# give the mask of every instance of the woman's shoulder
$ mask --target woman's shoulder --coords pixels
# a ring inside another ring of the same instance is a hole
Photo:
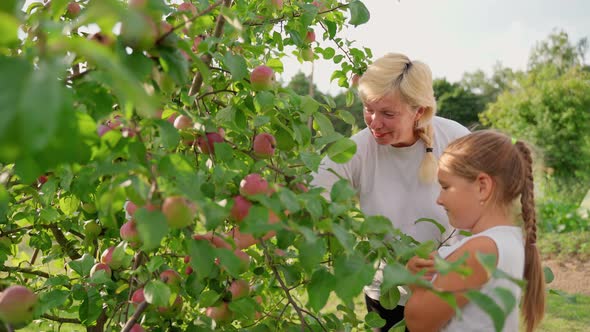
[[[456,121],[436,116],[432,119],[432,124],[434,129],[435,141],[438,137],[439,142],[445,146],[452,141],[458,138],[466,135],[470,133],[468,129]]]

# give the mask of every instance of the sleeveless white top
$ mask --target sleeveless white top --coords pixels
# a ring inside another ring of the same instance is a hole
[[[497,246],[498,252],[497,268],[508,274],[512,278],[523,279],[524,269],[524,245],[521,227],[509,226],[497,226],[463,239],[456,244],[446,247],[442,247],[437,251],[442,258],[446,258],[466,242],[475,237],[485,236],[493,240]],[[448,323],[441,331],[447,332],[454,331],[466,332],[471,331],[495,331],[493,322],[489,315],[474,303],[468,302],[461,310],[461,315],[457,315],[451,319]],[[505,307],[499,296],[494,291],[495,288],[502,287],[510,291],[516,299],[516,304],[507,317],[502,331],[507,332],[517,332],[519,329],[519,305],[522,293],[520,286],[513,282],[505,278],[492,278],[479,290],[484,294],[494,299],[497,304],[506,311]]]

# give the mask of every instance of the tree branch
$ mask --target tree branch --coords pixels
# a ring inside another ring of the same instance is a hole
[[[81,256],[72,246],[63,233],[58,227],[56,224],[51,224],[47,227],[50,229],[59,245],[62,246],[71,260],[75,260],[81,258]]]
[[[201,72],[197,72],[192,82],[191,86],[189,90],[189,96],[193,96],[197,94],[200,89],[203,82],[203,78]],[[225,23],[225,18],[220,13],[217,18],[215,29],[213,34],[213,38],[217,39],[221,36],[223,31],[223,27]],[[212,60],[212,56],[209,52],[202,57],[203,62],[206,66],[210,65]],[[232,0],[223,0],[223,6],[230,8]],[[218,45],[215,45],[215,49],[216,49]]]
[[[286,20],[299,17],[303,14],[300,12],[295,12],[289,17],[288,17],[284,15],[278,18],[267,20],[269,21],[247,21],[243,23],[243,25],[252,26],[258,26],[268,24],[276,24]],[[338,10],[342,8],[347,7],[350,5],[348,4],[339,4],[339,5],[327,10],[321,11],[318,12],[318,15],[322,15],[330,12]]]
[[[14,267],[4,266],[0,266],[0,271],[5,272],[9,272],[9,273],[13,272],[17,272],[22,273],[35,275],[46,278],[50,278],[52,276],[47,273],[42,271],[38,271],[28,268]]]
[[[126,323],[123,329],[122,328],[122,332],[129,332],[134,325],[136,323],[143,312],[147,307],[148,303],[144,301],[144,302],[140,303],[133,315],[130,318]]]
[[[75,318],[65,318],[47,314],[43,314],[41,317],[49,320],[62,323],[81,324],[81,321]]]
[[[160,43],[163,40],[169,35],[175,31],[185,26],[187,22],[191,22],[202,16],[209,14],[212,10],[221,5],[224,1],[225,0],[219,0],[204,10],[187,20],[177,26],[173,27],[172,29],[161,36],[157,39],[156,44]]]
[[[281,277],[279,272],[274,264],[272,264],[271,258],[269,252],[268,254],[268,249],[265,244],[261,240],[260,244],[264,250],[264,254],[272,271],[275,276],[281,287],[284,291],[288,301],[294,309],[299,317],[301,322],[301,331],[305,331],[305,327],[312,330],[306,321],[302,311],[291,295],[289,289],[286,285]]]

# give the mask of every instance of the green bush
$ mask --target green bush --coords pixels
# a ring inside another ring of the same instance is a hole
[[[584,218],[577,213],[578,205],[561,201],[551,200],[547,200],[539,205],[539,213],[538,224],[541,231],[546,232],[550,232],[563,233],[581,231],[590,231],[590,221],[588,218]]]

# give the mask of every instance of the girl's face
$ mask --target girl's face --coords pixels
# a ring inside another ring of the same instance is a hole
[[[364,104],[364,119],[367,125],[370,129],[377,143],[381,145],[392,145],[397,147],[410,146],[416,142],[417,138],[414,132],[414,127],[415,123],[422,115],[422,108],[417,111],[413,110],[411,106],[404,102],[397,92],[386,96],[374,102]]]
[[[477,222],[482,216],[483,207],[480,202],[480,187],[477,180],[471,181],[459,176],[450,173],[442,168],[438,168],[438,179],[441,186],[441,190],[437,200],[437,204],[441,205],[446,211],[451,225],[456,228],[466,230],[471,230]]]

